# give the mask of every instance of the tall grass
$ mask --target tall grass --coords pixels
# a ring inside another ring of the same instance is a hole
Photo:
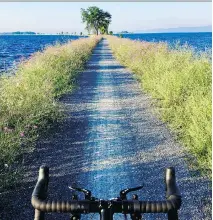
[[[11,182],[13,177],[12,173],[14,162],[18,156],[29,150],[29,146],[32,146],[40,132],[45,129],[46,130],[51,123],[60,119],[62,115],[60,111],[58,99],[61,95],[73,89],[75,84],[75,79],[79,72],[83,69],[85,64],[89,58],[93,49],[101,38],[93,37],[89,38],[76,40],[63,45],[50,46],[43,51],[33,54],[31,58],[21,63],[18,67],[16,74],[10,77],[4,76],[0,78],[0,188],[7,185]]]
[[[120,39],[116,37],[111,36],[107,37],[111,48],[115,56],[121,63],[129,68],[134,72],[141,83],[143,88],[150,93],[153,97],[157,99],[161,114],[164,121],[168,122],[171,127],[176,133],[179,138],[196,158],[196,162],[201,170],[210,171],[212,159],[211,158],[212,153],[211,134],[211,62],[208,56],[204,53],[196,56],[191,49],[183,48],[179,50],[178,48],[170,50],[166,43],[153,43],[134,41],[127,39]]]

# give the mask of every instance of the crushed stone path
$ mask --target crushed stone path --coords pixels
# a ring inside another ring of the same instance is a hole
[[[192,219],[196,220],[211,219],[210,212],[211,192],[209,180],[189,172],[185,160],[185,156],[180,145],[175,143],[174,139],[165,124],[158,119],[153,112],[150,97],[143,92],[140,85],[131,72],[119,64],[113,56],[105,38],[96,47],[85,71],[79,76],[78,83],[79,87],[74,93],[65,95],[60,101],[65,104],[67,115],[65,121],[52,130],[50,134],[38,142],[36,149],[26,160],[24,177],[22,185],[13,190],[0,194],[0,220],[20,220],[33,219],[34,211],[30,203],[31,194],[37,179],[39,166],[46,163],[50,168],[49,198],[69,199],[73,193],[67,187],[71,185],[90,189],[95,197],[106,199],[117,197],[121,189],[138,186],[144,184],[144,188],[138,192],[140,200],[160,200],[165,198],[164,171],[166,167],[174,166],[176,170],[177,182],[183,197],[182,207],[179,213],[181,219],[187,220]],[[69,214],[48,214],[45,219],[69,219]],[[166,219],[165,214],[145,214],[143,219]],[[98,215],[88,215],[82,219],[98,219]],[[120,215],[115,215],[115,219],[125,219]]]

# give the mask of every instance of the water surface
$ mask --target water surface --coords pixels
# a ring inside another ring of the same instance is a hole
[[[0,35],[0,72],[10,69],[14,67],[23,59],[27,58],[33,53],[38,51],[42,51],[43,49],[49,45],[53,45],[57,43],[65,43],[69,41],[70,40],[74,40],[79,38],[79,36],[61,35]]]
[[[136,34],[122,34],[124,38],[128,38],[132,40],[136,40],[152,42],[167,42],[170,46],[174,46],[178,41],[181,46],[182,46],[186,44],[191,47],[195,49],[197,51],[204,51],[212,48],[212,33],[208,32],[202,32],[204,33],[199,32],[201,33],[156,33]]]
[[[42,51],[43,49],[49,45],[53,45],[57,43],[57,42],[61,43],[65,43],[70,40],[74,40],[79,38],[79,36],[61,35],[0,35],[0,72],[7,71],[15,68],[20,61],[29,57],[33,53],[38,51]],[[134,40],[146,41],[151,42],[162,42],[160,41],[167,42],[172,48],[178,41],[180,45],[188,44],[191,47],[196,51],[199,52],[207,50],[211,50],[212,46],[212,33],[153,33],[151,34],[123,34],[123,38],[128,38]]]

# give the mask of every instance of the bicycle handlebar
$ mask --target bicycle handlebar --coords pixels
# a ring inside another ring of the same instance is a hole
[[[168,213],[173,210],[178,210],[181,205],[181,196],[176,184],[175,169],[172,167],[166,169],[165,177],[166,189],[166,201],[149,201],[127,200],[97,200],[95,201],[85,200],[59,201],[45,201],[47,195],[47,191],[49,179],[49,168],[45,166],[41,166],[39,172],[39,177],[36,185],[32,194],[31,202],[33,206],[37,211],[46,212],[60,212],[79,213],[83,214],[90,213],[100,213],[100,209],[111,209],[112,213],[123,213],[127,214],[136,213]]]

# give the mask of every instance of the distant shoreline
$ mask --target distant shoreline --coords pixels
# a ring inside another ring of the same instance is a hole
[[[136,34],[134,35],[139,34],[182,34],[180,33],[186,34],[201,33],[213,33],[211,32],[152,32],[144,33],[140,33],[136,32],[138,33],[117,33],[113,35],[120,35],[118,34],[127,35]]]
[[[90,36],[88,35],[73,35],[69,34],[71,35],[56,34],[1,34],[0,32],[0,36],[84,36],[82,37],[86,36]]]
[[[75,35],[69,34],[71,35],[65,34],[4,34],[0,33],[0,36],[70,36],[83,37],[87,37],[91,35]],[[205,33],[213,33],[211,32],[204,32],[200,31],[202,32],[157,32],[141,33],[116,33],[112,35],[131,35],[148,34],[188,34]]]

